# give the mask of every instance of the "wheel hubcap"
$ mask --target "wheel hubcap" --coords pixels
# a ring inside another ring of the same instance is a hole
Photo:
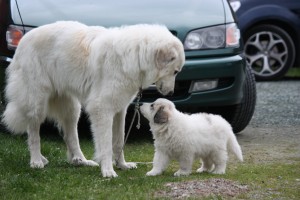
[[[250,37],[245,44],[245,55],[247,60],[252,68],[255,75],[263,77],[273,76],[282,70],[287,62],[288,50],[287,46],[284,40],[278,35],[272,32],[258,32]]]

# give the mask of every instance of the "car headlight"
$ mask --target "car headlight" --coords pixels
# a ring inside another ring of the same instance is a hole
[[[188,34],[184,42],[185,51],[186,50],[191,50],[210,49],[214,49],[228,47],[239,47],[240,32],[236,24],[235,23],[231,23],[231,24],[215,26],[201,29],[194,30],[189,33]]]

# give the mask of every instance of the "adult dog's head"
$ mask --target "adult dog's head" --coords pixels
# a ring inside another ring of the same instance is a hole
[[[155,56],[155,63],[157,71],[157,79],[155,83],[157,89],[161,94],[166,95],[171,95],[174,93],[175,79],[176,75],[180,72],[183,66],[185,59],[184,55],[184,51],[181,42],[179,44],[178,41],[174,39],[173,41],[166,45],[161,47],[156,51]]]
[[[159,25],[137,25],[138,29],[133,35],[136,37],[140,36],[141,40],[138,42],[139,58],[139,65],[143,75],[140,78],[143,84],[142,83],[143,88],[147,88],[150,85],[154,83],[157,89],[161,94],[166,95],[172,95],[174,91],[175,81],[176,76],[181,70],[184,64],[185,60],[185,55],[183,46],[182,42],[169,31],[165,26]]]
[[[174,104],[170,101],[166,99],[160,98],[155,101],[156,102],[150,103],[144,103],[140,108],[140,110],[144,117],[149,121],[151,128],[153,128],[153,126],[160,126],[165,125],[168,123],[169,119],[172,115],[176,109]]]

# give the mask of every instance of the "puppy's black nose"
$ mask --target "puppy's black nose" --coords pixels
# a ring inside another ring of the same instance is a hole
[[[139,106],[142,106],[144,104],[141,102],[139,102]]]
[[[174,93],[174,91],[170,91],[167,95],[168,96],[172,96]]]

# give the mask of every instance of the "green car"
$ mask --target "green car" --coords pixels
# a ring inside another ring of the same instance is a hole
[[[248,124],[254,112],[256,97],[255,79],[243,55],[243,47],[241,42],[240,33],[230,6],[226,0],[200,0],[194,1],[170,0],[160,1],[156,0],[146,1],[124,0],[126,1],[76,0],[45,1],[35,0],[0,0],[0,45],[1,85],[4,89],[5,69],[11,60],[19,41],[25,33],[38,26],[61,20],[73,20],[89,25],[97,25],[107,27],[146,23],[166,25],[170,31],[182,41],[185,49],[186,62],[182,70],[177,76],[175,90],[173,96],[167,98],[174,102],[179,110],[192,113],[203,111],[219,114],[229,121],[236,133],[242,131]],[[142,92],[143,96],[141,101],[150,102],[160,97],[154,86]],[[1,94],[1,107],[6,105]]]

